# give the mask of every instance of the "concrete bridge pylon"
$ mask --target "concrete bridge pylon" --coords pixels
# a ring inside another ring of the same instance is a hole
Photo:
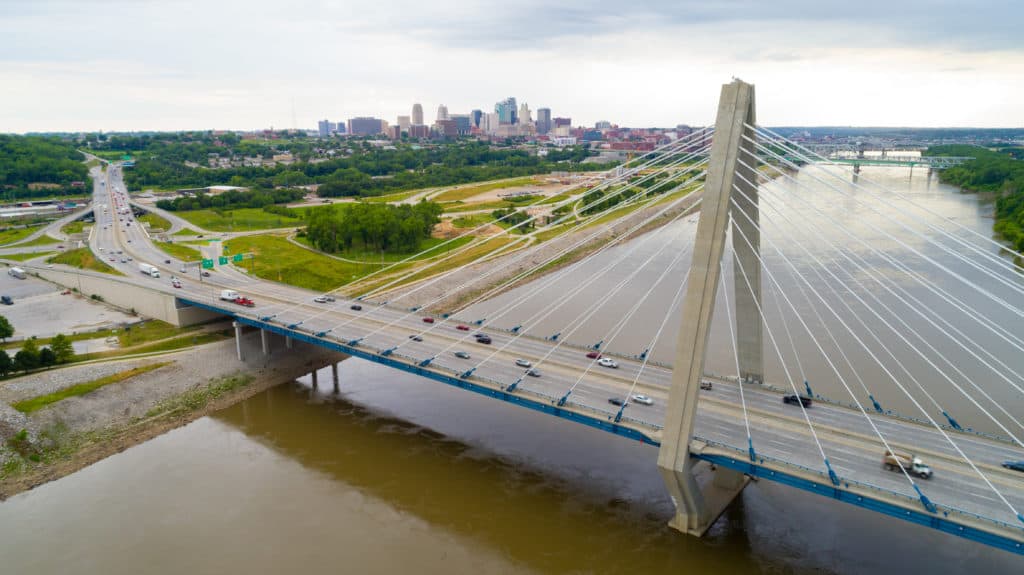
[[[758,222],[755,134],[748,126],[756,124],[754,86],[735,80],[722,88],[687,288],[682,307],[682,324],[679,334],[664,429],[658,459],[658,466],[677,511],[670,524],[675,529],[696,536],[702,536],[750,480],[741,473],[719,467],[713,470],[697,468],[698,460],[690,456],[703,447],[692,438],[706,350],[711,326],[730,216],[733,185],[754,202],[743,200],[736,202],[751,219],[740,216],[732,218],[733,230],[735,315],[740,376],[748,383],[763,382],[762,323],[759,310],[761,295],[759,255],[760,235],[753,222]],[[753,288],[749,290],[743,278],[744,271]]]

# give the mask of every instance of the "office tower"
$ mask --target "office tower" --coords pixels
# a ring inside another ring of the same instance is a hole
[[[539,108],[537,111],[537,133],[542,135],[550,132],[552,126],[551,119],[551,112],[550,108]]]
[[[512,124],[516,123],[517,117],[517,105],[514,97],[510,97],[495,104],[495,113],[498,113],[500,124]]]
[[[436,119],[438,122],[444,120],[450,120],[448,110],[446,105],[442,104],[438,108],[437,113],[437,117]]]
[[[421,104],[415,103],[412,109],[412,125],[423,125],[423,110]]]

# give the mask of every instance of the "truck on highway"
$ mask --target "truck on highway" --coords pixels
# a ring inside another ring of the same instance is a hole
[[[12,267],[8,270],[8,274],[12,277],[19,279],[26,279],[26,274],[24,270],[18,267]]]
[[[144,263],[139,263],[139,269],[142,273],[150,276],[154,278],[159,278],[160,276],[159,271],[157,267],[150,264]]]
[[[239,296],[239,292],[232,290],[226,289],[221,291],[220,296],[220,300],[231,301],[235,301]]]
[[[883,467],[888,470],[892,471],[899,470],[901,467],[911,474],[923,479],[930,479],[934,473],[928,465],[924,464],[922,460],[916,456],[886,451],[883,460]]]

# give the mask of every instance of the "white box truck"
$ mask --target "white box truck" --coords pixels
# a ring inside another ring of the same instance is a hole
[[[159,278],[160,276],[159,271],[157,267],[150,264],[144,263],[140,263],[139,268],[142,273],[150,276],[154,278]]]
[[[240,297],[240,295],[237,291],[226,289],[221,291],[220,296],[220,300],[230,301],[234,301]]]
[[[19,279],[26,279],[26,274],[24,270],[18,267],[11,267],[8,272],[9,276]]]

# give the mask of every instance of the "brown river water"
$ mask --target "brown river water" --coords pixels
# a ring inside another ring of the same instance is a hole
[[[341,363],[342,393],[333,396],[329,385],[313,391],[306,380],[283,385],[0,504],[0,574],[83,573],[123,574],[235,573],[897,573],[1024,573],[1023,558],[762,480],[750,486],[703,540],[683,536],[665,526],[672,510],[656,469],[656,449],[357,359]],[[917,182],[891,169],[877,173],[935,196],[934,202],[987,230],[989,207],[916,174]]]

